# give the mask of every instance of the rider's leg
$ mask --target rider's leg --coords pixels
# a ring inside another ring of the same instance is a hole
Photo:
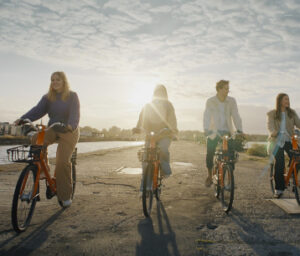
[[[214,155],[218,142],[218,137],[217,137],[213,139],[207,138],[207,148],[206,163],[208,174],[205,183],[206,186],[210,186],[212,183],[212,177],[213,159]]]
[[[160,150],[160,164],[163,176],[167,177],[171,175],[172,171],[171,172],[170,161],[169,147],[171,143],[171,139],[169,138],[163,138],[158,142],[158,146]]]
[[[63,201],[69,200],[71,198],[72,190],[71,164],[71,157],[79,138],[79,131],[78,127],[75,131],[71,132],[61,133],[57,133],[58,137],[58,143],[56,155],[56,165],[55,170],[56,174],[56,178],[57,194],[58,200]]]
[[[284,153],[284,148],[281,148],[279,147],[277,152],[275,156],[275,176],[274,174],[275,182],[275,190],[277,190],[281,192],[283,191],[285,187],[284,180],[284,170],[285,166]]]

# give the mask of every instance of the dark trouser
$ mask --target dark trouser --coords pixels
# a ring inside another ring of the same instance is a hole
[[[282,149],[279,147],[277,152],[275,156],[275,176],[274,174],[275,182],[275,189],[278,190],[283,190],[285,189],[284,172],[285,166],[284,151],[286,151],[290,159],[291,157],[290,150],[292,149],[292,145],[291,142],[285,142],[285,143]]]
[[[213,166],[213,162],[214,154],[216,150],[216,148],[219,142],[222,142],[222,140],[218,135],[217,137],[213,139],[207,138],[207,150],[206,161],[206,165],[208,170],[212,170]],[[233,140],[231,138],[228,142],[228,145],[229,153],[232,153],[234,150]],[[234,171],[234,164],[232,164],[233,169]]]

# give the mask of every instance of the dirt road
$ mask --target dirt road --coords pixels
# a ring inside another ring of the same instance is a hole
[[[140,167],[136,154],[138,148],[133,148],[79,155],[78,164],[78,180],[74,202],[70,208],[62,210],[57,203],[56,197],[48,201],[45,197],[45,186],[41,188],[41,202],[38,202],[31,224],[26,232],[17,236],[10,225],[10,211],[12,195],[19,171],[10,169],[0,171],[0,255],[107,255],[144,255],[271,255],[300,255],[300,215],[289,215],[268,200],[271,196],[267,175],[260,176],[267,162],[255,159],[242,154],[235,170],[236,192],[232,211],[227,215],[222,211],[219,201],[213,196],[213,188],[206,188],[203,183],[206,175],[205,162],[205,149],[201,146],[193,143],[179,141],[172,144],[170,150],[173,175],[164,182],[161,204],[155,204],[151,219],[145,219],[142,213],[142,203],[138,196],[140,175],[122,174],[116,171],[122,167]]]

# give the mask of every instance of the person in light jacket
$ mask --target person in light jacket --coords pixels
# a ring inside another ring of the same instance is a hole
[[[289,96],[284,93],[278,93],[276,100],[276,109],[272,110],[267,113],[267,126],[269,133],[268,153],[275,157],[275,171],[274,175],[275,183],[275,190],[274,197],[277,198],[281,197],[285,188],[284,179],[284,167],[285,169],[284,150],[290,157],[290,150],[292,147],[291,138],[294,132],[294,128],[296,127],[300,128],[300,121],[298,116],[295,110],[291,109],[290,106]]]
[[[157,140],[157,145],[160,150],[160,164],[163,176],[167,177],[171,175],[170,159],[169,148],[173,137],[177,135],[178,131],[177,126],[177,121],[174,108],[172,103],[168,100],[168,96],[166,87],[160,84],[155,87],[154,91],[152,101],[144,106],[141,111],[139,117],[136,127],[132,129],[134,133],[138,133],[142,130],[146,132],[146,134],[153,132],[157,133],[167,128],[166,133],[161,134]],[[143,174],[146,170],[147,164],[143,161]],[[143,179],[141,182],[141,188],[142,190]]]
[[[237,132],[242,134],[242,121],[238,111],[236,100],[232,97],[228,96],[229,90],[229,81],[221,80],[216,83],[216,88],[217,94],[207,100],[203,120],[203,125],[205,136],[207,136],[207,148],[206,163],[208,174],[205,184],[208,188],[212,183],[212,177],[213,159],[216,148],[221,139],[217,134],[232,134],[234,131],[233,123]]]

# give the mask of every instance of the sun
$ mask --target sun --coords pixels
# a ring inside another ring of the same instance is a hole
[[[152,79],[149,79],[146,78],[142,79],[138,79],[130,88],[129,92],[130,94],[128,98],[130,103],[134,105],[136,107],[141,107],[145,105],[147,103],[151,101],[153,93],[153,91],[157,83]]]

